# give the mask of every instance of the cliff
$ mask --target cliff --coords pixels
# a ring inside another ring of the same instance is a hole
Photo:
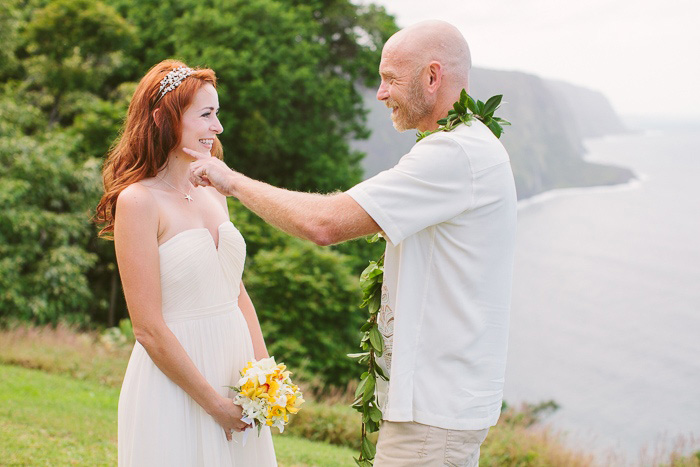
[[[556,188],[623,183],[634,175],[627,169],[585,162],[582,139],[619,133],[627,131],[605,97],[598,92],[561,82],[545,80],[533,75],[517,72],[474,69],[472,73],[470,95],[483,101],[494,94],[504,94],[504,103],[496,114],[512,122],[501,139],[510,154],[519,198],[526,198],[541,192]],[[393,128],[387,107],[375,99],[375,90],[365,90],[365,104],[368,109],[368,125],[373,131],[369,140],[353,142],[353,147],[368,154],[363,161],[366,178],[394,165],[415,143],[415,131],[399,133]]]

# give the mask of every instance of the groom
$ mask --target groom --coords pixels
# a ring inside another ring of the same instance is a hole
[[[233,196],[268,222],[293,235],[325,246],[382,231],[387,240],[380,324],[387,350],[379,361],[390,377],[389,383],[378,389],[383,416],[374,466],[478,466],[479,449],[490,427],[496,424],[500,414],[505,370],[516,215],[516,195],[508,154],[495,136],[477,120],[469,126],[461,125],[451,132],[438,132],[421,140],[393,167],[342,193],[323,195],[288,191],[251,179],[228,168],[221,160],[187,150],[199,160],[192,163],[192,183],[213,186],[223,194]],[[379,72],[382,80],[376,97],[392,109],[391,117],[397,130],[434,130],[468,84],[471,61],[468,45],[459,31],[448,23],[429,20],[404,29],[392,36],[383,48]]]

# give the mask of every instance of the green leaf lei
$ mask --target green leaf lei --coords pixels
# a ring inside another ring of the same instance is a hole
[[[348,355],[348,357],[358,359],[358,363],[367,365],[367,371],[362,373],[360,383],[357,388],[352,406],[362,414],[362,424],[360,456],[354,459],[359,467],[371,467],[376,453],[376,446],[367,438],[367,434],[378,431],[382,415],[376,399],[375,390],[377,379],[381,378],[388,381],[388,377],[377,363],[376,358],[381,357],[384,351],[384,343],[377,322],[381,301],[384,267],[384,253],[377,261],[371,261],[360,277],[360,282],[363,298],[360,308],[368,307],[369,317],[360,329],[362,336],[360,344],[362,352]],[[499,139],[503,131],[502,126],[511,125],[507,120],[492,116],[501,103],[502,95],[493,96],[484,103],[470,97],[463,88],[459,101],[455,102],[447,117],[438,121],[439,129],[417,133],[417,142],[429,135],[441,131],[450,131],[462,123],[469,126],[474,119],[481,120]],[[371,243],[379,241],[382,237],[378,233],[367,240]]]
[[[377,321],[381,300],[384,266],[384,253],[377,262],[371,261],[360,277],[360,283],[363,294],[363,300],[359,308],[368,307],[369,317],[367,321],[361,328],[362,336],[360,346],[363,352],[347,355],[352,358],[357,358],[359,364],[367,364],[368,368],[361,376],[361,381],[356,390],[355,400],[351,406],[362,414],[362,425],[361,450],[359,458],[354,458],[359,467],[367,467],[372,466],[376,448],[372,442],[367,438],[367,434],[378,431],[382,415],[377,402],[375,392],[377,378],[389,379],[376,362],[376,358],[382,356],[384,349],[384,343],[383,338],[378,328]],[[381,237],[377,234],[367,240],[371,243],[378,241]]]
[[[429,135],[441,131],[451,131],[459,125],[463,123],[470,127],[472,120],[477,119],[489,128],[498,139],[503,132],[503,127],[511,124],[504,119],[492,116],[499,107],[502,99],[502,95],[491,96],[485,103],[478,100],[476,101],[463,89],[460,94],[460,99],[453,104],[453,109],[449,109],[447,117],[437,121],[439,126],[436,130],[421,132],[417,132],[417,142]]]

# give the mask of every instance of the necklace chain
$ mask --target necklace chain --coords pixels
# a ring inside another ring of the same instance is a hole
[[[186,193],[180,190],[174,186],[166,180],[162,176],[157,178],[159,178],[159,179],[180,193],[184,195],[184,197],[188,202],[193,201],[193,199],[190,194],[191,190],[192,190],[192,186],[190,186],[190,190]]]

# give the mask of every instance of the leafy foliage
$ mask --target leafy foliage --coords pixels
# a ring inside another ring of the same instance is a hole
[[[421,132],[417,133],[417,142],[429,135],[441,131],[451,131],[460,124],[464,124],[470,127],[472,120],[477,119],[486,125],[498,139],[503,132],[502,126],[510,125],[510,122],[498,117],[494,117],[494,113],[500,105],[502,99],[502,95],[498,95],[490,97],[485,103],[479,100],[475,100],[467,94],[464,88],[460,95],[460,99],[453,104],[453,108],[448,111],[448,116],[437,121],[439,126],[436,130]]]
[[[89,201],[95,197],[98,187],[99,165],[94,158],[79,164],[70,158],[77,144],[64,135],[48,133],[42,140],[17,134],[0,137],[0,200],[3,205],[0,215],[0,307],[4,317],[14,316],[40,323],[55,323],[62,317],[84,322],[88,321],[87,314],[94,305],[94,296],[86,275],[97,261],[97,256],[86,248],[92,232],[92,227],[86,214],[90,210]]]
[[[0,5],[0,118],[0,198],[4,208],[0,215],[0,314],[45,324],[66,320],[112,326],[127,316],[118,278],[112,244],[96,239],[96,229],[89,224],[91,210],[101,194],[100,161],[118,134],[136,83],[151,66],[168,57],[182,58],[193,66],[211,66],[218,74],[222,121],[226,131],[221,136],[228,163],[245,173],[268,182],[300,190],[333,191],[346,188],[359,181],[361,154],[350,150],[347,140],[367,136],[361,97],[354,84],[374,80],[382,43],[398,28],[381,7],[356,5],[348,0],[255,0],[165,0],[156,3],[131,0],[7,0]],[[352,275],[369,253],[363,241],[324,249],[300,243],[269,227],[253,215],[237,207],[231,211],[248,244],[249,259],[246,276],[272,349],[292,365],[307,355],[317,362],[307,368],[335,384],[345,384],[351,363],[343,357],[352,347],[360,321],[354,305],[357,295]],[[294,301],[281,296],[290,289],[299,295]],[[315,334],[298,324],[310,320]],[[273,304],[273,296],[287,301]]]
[[[360,449],[360,455],[355,460],[358,466],[367,467],[372,465],[376,450],[374,443],[367,437],[368,433],[378,432],[382,414],[377,402],[375,388],[378,377],[388,381],[388,377],[377,364],[376,357],[381,356],[384,350],[384,341],[378,327],[377,320],[381,302],[384,267],[384,255],[377,261],[371,261],[360,277],[360,285],[364,296],[360,308],[368,307],[369,317],[361,328],[362,336],[360,346],[363,352],[347,355],[352,358],[357,358],[359,364],[367,364],[367,370],[361,376],[360,382],[355,393],[356,399],[351,406],[362,414]],[[368,241],[373,243],[378,241],[381,236],[375,235]]]
[[[290,366],[317,375],[329,384],[344,385],[348,383],[354,364],[341,356],[348,352],[357,336],[355,330],[363,318],[354,305],[359,296],[354,278],[342,255],[296,239],[290,239],[285,246],[259,251],[250,262],[244,281],[258,312],[270,354],[282,359]]]

